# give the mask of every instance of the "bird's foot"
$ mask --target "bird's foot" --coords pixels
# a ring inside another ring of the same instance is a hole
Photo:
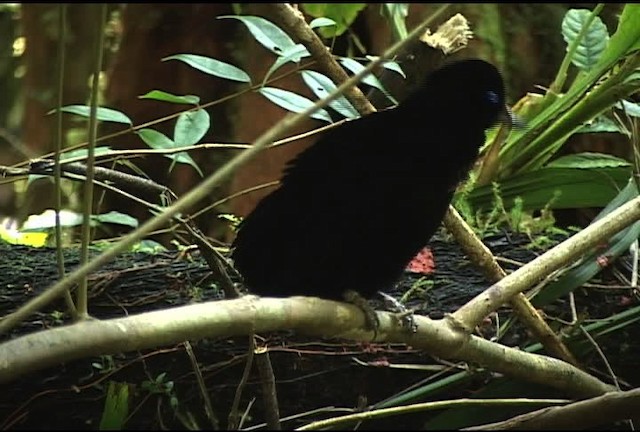
[[[402,323],[402,327],[411,333],[417,333],[417,325],[413,317],[413,311],[406,308],[406,307],[393,297],[378,290],[378,294],[383,298],[386,308],[394,313],[396,318]]]
[[[366,299],[357,292],[353,290],[348,290],[344,292],[343,297],[346,301],[356,306],[362,310],[365,316],[365,324],[367,329],[374,332],[374,341],[377,336],[377,332],[380,325],[380,323],[375,310],[371,306]]]

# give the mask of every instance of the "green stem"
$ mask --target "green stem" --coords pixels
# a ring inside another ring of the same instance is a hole
[[[95,157],[95,152],[98,122],[96,117],[98,100],[99,82],[102,65],[104,38],[104,27],[107,15],[108,4],[101,4],[98,13],[97,38],[95,54],[90,106],[88,155],[86,163],[87,167],[87,177],[84,190],[84,200],[82,232],[82,240],[80,256],[81,264],[84,265],[89,261],[89,245],[91,241],[91,217],[93,205],[93,189]],[[85,319],[89,317],[88,311],[87,296],[88,282],[86,274],[80,281],[76,299],[78,310],[79,319]]]
[[[567,76],[567,71],[580,44],[586,35],[593,21],[597,15],[599,15],[605,4],[599,3],[593,10],[583,25],[577,36],[571,43],[556,76],[554,81],[549,88],[547,95],[551,94],[554,97],[558,95],[561,91]]]

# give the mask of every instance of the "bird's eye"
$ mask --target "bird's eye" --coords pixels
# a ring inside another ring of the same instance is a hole
[[[486,94],[487,99],[490,103],[494,104],[498,104],[500,101],[499,102],[499,97],[496,92],[492,91],[487,91]]]

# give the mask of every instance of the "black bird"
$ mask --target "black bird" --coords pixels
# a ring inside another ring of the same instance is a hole
[[[494,66],[481,60],[470,59],[449,64],[428,75],[423,85],[394,109],[377,112],[343,124],[329,131],[313,145],[288,163],[279,188],[264,198],[242,222],[233,245],[232,258],[250,291],[258,295],[280,297],[302,295],[341,300],[346,290],[353,290],[367,298],[395,283],[410,261],[426,244],[439,226],[459,182],[466,177],[485,139],[485,131],[507,113],[502,77]]]

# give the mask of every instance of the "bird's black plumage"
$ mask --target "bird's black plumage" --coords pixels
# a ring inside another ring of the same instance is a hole
[[[482,60],[465,60],[447,65],[429,75],[422,86],[396,108],[375,113],[346,123],[329,131],[316,143],[291,161],[286,168],[279,188],[259,202],[255,210],[244,219],[234,242],[232,257],[251,292],[263,296],[307,295],[340,300],[345,290],[354,290],[366,298],[391,286],[401,275],[408,262],[428,241],[440,224],[458,183],[465,178],[485,138],[485,130],[495,123],[505,108],[503,81],[496,68]]]

